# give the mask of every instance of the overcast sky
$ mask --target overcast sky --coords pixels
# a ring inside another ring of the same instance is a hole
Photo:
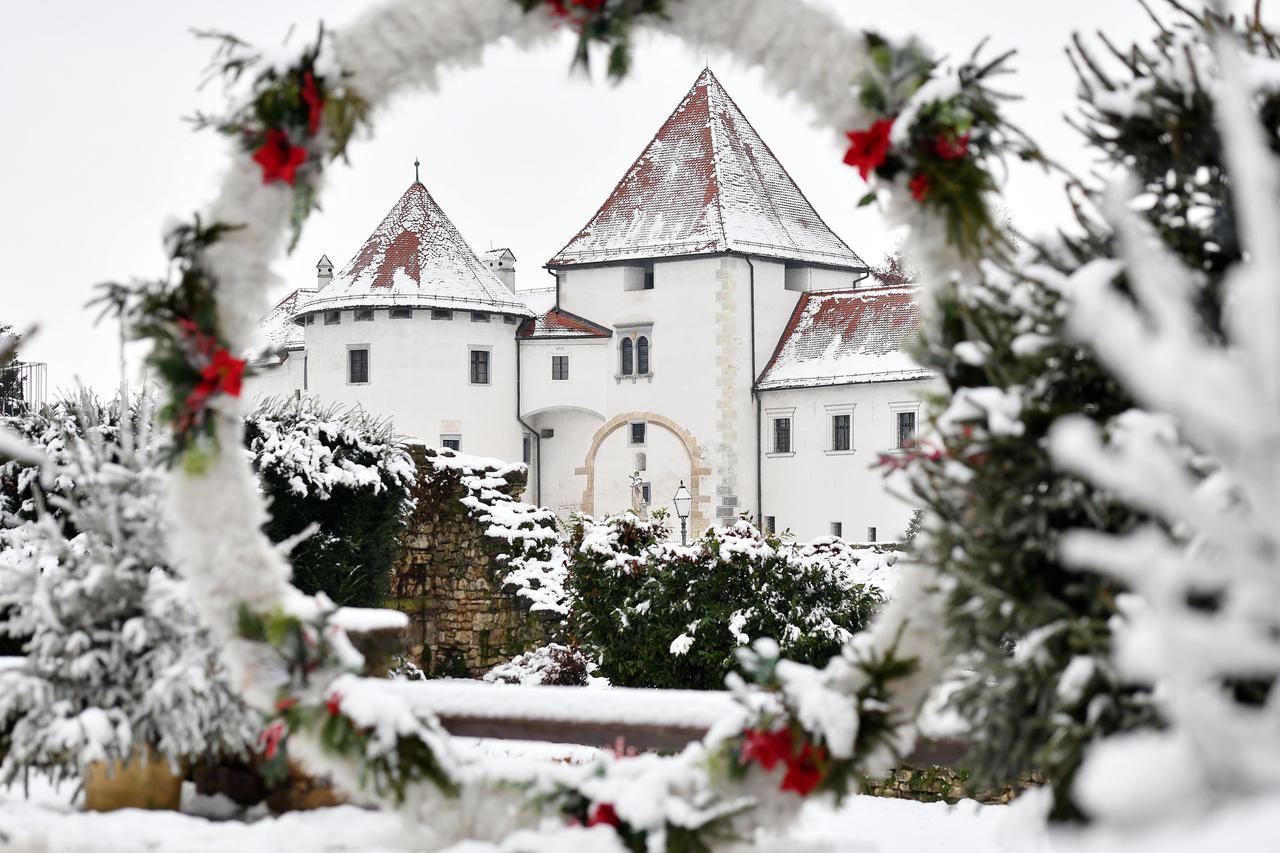
[[[212,197],[228,146],[215,133],[193,131],[182,117],[217,98],[196,91],[213,46],[190,36],[190,28],[222,29],[257,43],[278,43],[292,25],[309,38],[319,18],[336,28],[372,4],[344,0],[254,0],[119,2],[45,0],[6,6],[0,31],[0,93],[5,117],[0,151],[0,320],[41,329],[22,352],[24,360],[48,362],[50,393],[78,379],[105,391],[119,382],[117,328],[96,325],[84,306],[97,282],[159,275],[165,269],[159,230],[167,216],[188,216]],[[481,67],[448,73],[440,92],[403,96],[376,118],[376,136],[350,146],[351,165],[332,168],[323,212],[312,215],[298,249],[276,267],[291,288],[314,281],[314,264],[324,252],[341,268],[412,180],[414,157],[422,160],[422,180],[475,249],[509,245],[517,255],[518,287],[551,282],[541,265],[582,227],[694,81],[707,53],[667,38],[642,38],[630,79],[617,87],[569,75],[570,36],[557,45],[528,54],[503,45],[489,50]],[[1079,171],[1088,168],[1087,154],[1061,117],[1073,107],[1075,81],[1062,50],[1071,32],[1103,29],[1119,43],[1148,36],[1151,23],[1132,0],[1075,0],[1069,3],[1010,0],[862,2],[858,0],[808,0],[834,8],[850,26],[900,36],[915,32],[941,52],[965,55],[982,36],[991,35],[993,48],[1016,47],[1018,75],[1009,84],[1028,95],[1010,114],[1054,156]],[[826,131],[813,127],[814,114],[766,88],[762,73],[712,52],[709,64],[828,224],[868,261],[877,261],[897,242],[874,207],[856,208],[864,187]],[[1020,226],[1038,232],[1064,216],[1058,181],[1019,167],[1007,197]]]

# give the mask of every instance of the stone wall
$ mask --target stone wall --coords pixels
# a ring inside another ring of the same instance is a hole
[[[985,804],[1006,804],[1029,788],[1044,784],[1036,774],[1019,780],[1016,784],[988,790],[974,790],[969,783],[970,772],[966,769],[941,766],[918,767],[904,766],[895,770],[891,776],[882,780],[864,780],[864,791],[870,795],[890,798],[909,799],[922,802],[944,802],[953,804],[964,798],[970,798]]]
[[[404,541],[404,551],[392,579],[389,605],[408,614],[411,620],[405,636],[406,656],[431,676],[478,677],[493,666],[548,640],[545,618],[533,614],[513,593],[500,589],[501,566],[496,559],[505,543],[484,535],[484,528],[461,501],[469,492],[459,471],[430,464],[437,451],[416,445],[410,448],[420,475],[414,493],[417,505]],[[498,490],[517,497],[527,484],[524,471],[505,474]]]

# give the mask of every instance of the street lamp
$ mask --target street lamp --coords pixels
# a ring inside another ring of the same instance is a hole
[[[674,504],[677,516],[680,517],[682,545],[687,545],[687,522],[690,512],[692,500],[690,493],[681,480],[673,499]]]

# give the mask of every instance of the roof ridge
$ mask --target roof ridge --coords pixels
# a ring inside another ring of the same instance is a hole
[[[707,107],[709,132],[711,141],[711,166],[717,215],[722,245],[725,249],[729,249],[729,240],[726,227],[721,188],[721,166],[715,116],[712,106],[712,97],[716,91],[728,96],[724,89],[708,66],[700,73],[694,86],[706,76],[708,82]]]

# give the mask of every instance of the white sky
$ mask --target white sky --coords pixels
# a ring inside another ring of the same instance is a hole
[[[191,27],[228,30],[254,43],[278,43],[294,23],[296,42],[313,35],[318,18],[336,28],[372,4],[337,0],[103,3],[96,0],[46,0],[8,5],[0,14],[0,100],[5,118],[0,133],[0,320],[41,329],[21,353],[25,360],[48,362],[50,394],[79,380],[105,391],[119,382],[117,330],[111,322],[96,326],[84,307],[96,282],[158,276],[165,269],[159,229],[167,216],[188,216],[213,195],[229,144],[211,131],[196,133],[182,119],[200,104],[217,105],[216,91],[196,92],[213,45],[190,36]],[[352,165],[332,167],[323,212],[311,216],[297,251],[276,266],[291,288],[314,281],[314,264],[323,252],[342,267],[413,179],[413,159],[422,158],[422,180],[475,249],[509,245],[517,255],[518,287],[550,283],[541,265],[583,226],[694,81],[706,54],[672,39],[644,38],[637,46],[633,74],[618,87],[567,74],[572,44],[568,35],[555,47],[528,54],[503,45],[489,50],[481,67],[448,73],[441,91],[403,97],[376,118],[376,138],[359,140],[350,149]],[[813,0],[836,10],[851,26],[901,36],[915,32],[940,51],[962,56],[987,34],[993,50],[1016,46],[1018,74],[1006,86],[1032,95],[1009,114],[1053,156],[1077,170],[1088,169],[1087,153],[1061,116],[1074,107],[1074,78],[1062,50],[1071,32],[1104,29],[1118,44],[1149,36],[1151,23],[1133,0],[998,0],[887,2]],[[896,242],[875,207],[855,208],[864,188],[855,171],[841,164],[842,151],[805,108],[766,89],[760,70],[737,67],[727,56],[710,53],[711,67],[823,217],[866,261],[877,262]],[[1019,225],[1039,232],[1066,216],[1057,182],[1018,165],[1007,197]]]

